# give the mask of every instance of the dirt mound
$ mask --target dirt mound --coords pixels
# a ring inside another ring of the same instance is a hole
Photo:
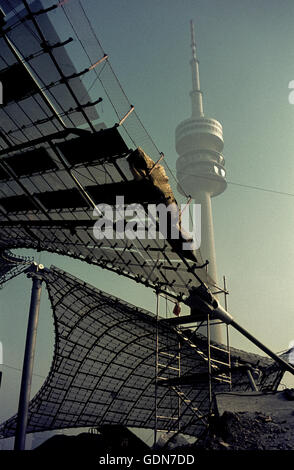
[[[196,448],[208,450],[231,450],[235,451],[244,450],[256,451],[265,450],[294,450],[294,428],[289,423],[288,419],[281,419],[259,412],[252,413],[248,412],[231,412],[225,411],[221,417],[214,418],[208,435],[194,445]]]

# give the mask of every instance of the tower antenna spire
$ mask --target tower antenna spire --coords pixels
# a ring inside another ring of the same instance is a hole
[[[190,20],[191,40],[192,54],[192,58],[190,62],[192,71],[192,90],[190,93],[192,108],[192,117],[200,117],[204,116],[203,107],[202,93],[200,89],[199,62],[197,58],[196,48],[195,31],[193,20]]]
[[[193,20],[190,20],[191,39],[192,55],[192,56],[195,61],[197,60],[196,49],[195,31],[194,23]]]

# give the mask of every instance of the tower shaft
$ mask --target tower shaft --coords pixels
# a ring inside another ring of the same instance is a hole
[[[205,191],[199,191],[193,195],[194,200],[195,204],[201,204],[201,247],[200,249],[202,257],[205,262],[206,258],[209,262],[207,269],[208,274],[212,282],[217,285],[218,276],[217,275],[216,256],[215,243],[213,222],[212,207],[211,198],[209,193]]]
[[[176,149],[179,156],[177,163],[177,175],[179,182],[178,190],[183,194],[188,194],[194,199],[195,203],[201,204],[201,243],[200,250],[203,261],[208,260],[208,277],[210,286],[213,292],[218,284],[213,223],[211,198],[221,194],[226,188],[227,184],[225,178],[224,159],[222,155],[223,145],[223,136],[221,124],[216,119],[204,117],[202,93],[200,87],[199,64],[197,56],[194,26],[191,20],[191,37],[192,57],[190,62],[192,74],[192,89],[190,93],[192,112],[191,117],[181,122],[176,129]],[[216,325],[211,331],[211,339],[221,343],[221,325]]]
[[[215,240],[214,233],[213,220],[211,196],[207,191],[198,191],[193,194],[194,203],[201,205],[201,243],[200,250],[203,261],[209,260],[207,271],[210,287],[213,293],[218,290],[218,289],[213,286],[218,286],[218,279],[216,259]],[[222,344],[222,326],[215,324],[210,327],[211,334],[210,335],[212,340]],[[206,335],[206,327],[200,327],[199,332]]]

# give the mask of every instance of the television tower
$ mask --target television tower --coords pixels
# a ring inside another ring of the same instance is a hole
[[[192,58],[190,62],[192,71],[192,89],[190,93],[192,108],[192,116],[182,122],[177,126],[175,134],[176,150],[179,156],[177,162],[177,176],[179,183],[178,191],[182,194],[189,194],[197,204],[201,204],[201,241],[200,252],[204,261],[208,260],[208,274],[210,279],[212,291],[218,290],[212,287],[218,284],[214,236],[211,199],[225,191],[227,185],[225,177],[224,160],[222,153],[224,147],[222,125],[215,119],[204,117],[202,94],[200,87],[199,68],[199,62],[197,58],[194,25],[191,20],[191,36]],[[221,326],[216,326],[211,330],[212,339],[221,343]]]

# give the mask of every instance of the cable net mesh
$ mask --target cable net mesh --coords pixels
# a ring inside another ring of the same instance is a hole
[[[94,426],[104,424],[122,424],[135,427],[152,428],[155,424],[155,362],[156,316],[94,288],[66,273],[53,267],[46,274],[46,283],[52,307],[55,327],[55,347],[53,361],[50,372],[44,384],[29,406],[28,432],[74,427]],[[157,414],[166,417],[165,427],[169,429],[177,429],[178,396],[167,387],[162,386],[157,389]],[[181,370],[183,374],[207,369],[207,357],[190,348],[186,343],[181,346]],[[167,354],[165,362],[168,363],[168,358],[179,353],[179,339],[176,331],[159,325],[159,351]],[[205,422],[196,419],[191,407],[183,406],[181,422],[188,433],[197,434],[204,428]],[[16,416],[1,425],[0,434],[2,438],[14,435],[16,427]],[[207,410],[207,389],[196,389],[193,392],[194,399],[203,404],[202,413]],[[178,371],[169,369],[169,377],[177,377]]]
[[[208,360],[206,352],[207,340],[197,335],[184,340],[177,330],[157,321],[156,315],[134,306],[95,288],[90,285],[55,267],[51,267],[44,276],[52,308],[55,328],[55,344],[53,361],[49,374],[40,390],[30,403],[28,418],[28,432],[32,432],[75,427],[91,427],[106,424],[121,424],[132,427],[154,428],[156,415],[158,428],[170,431],[181,431],[197,437],[207,428],[209,414],[208,379],[200,379],[208,371]],[[232,349],[232,358],[240,364],[257,365],[260,372],[256,383],[261,390],[276,389],[282,374],[270,359]],[[251,387],[243,367],[235,371],[233,379],[234,390],[247,390]],[[17,415],[0,425],[0,438],[15,436]],[[156,336],[158,340],[160,371],[156,369]],[[225,385],[218,383],[215,387],[215,392],[224,391]],[[164,381],[177,382],[177,387],[164,385]],[[180,353],[180,373],[176,365]],[[180,404],[178,391],[184,399]],[[155,395],[156,377],[159,382]],[[222,361],[222,352],[217,358]],[[193,382],[189,381],[189,377],[194,377]]]
[[[7,250],[6,252],[0,252],[0,290],[7,281],[12,279],[25,271],[30,264],[34,261],[29,257],[25,257],[17,255],[17,256]]]
[[[188,294],[191,286],[210,282],[202,265],[200,252],[192,259],[159,236],[154,239],[104,239],[98,242],[93,235],[94,220],[93,207],[101,203],[115,204],[115,196],[124,195],[126,203],[147,205],[162,202],[161,195],[146,185],[149,175],[139,181],[134,177],[127,159],[134,148],[142,147],[154,165],[160,157],[160,153],[129,102],[102,48],[89,18],[95,18],[96,11],[87,11],[87,3],[78,1],[60,2],[47,1],[42,3],[38,0],[18,2],[2,0],[0,4],[6,14],[0,44],[0,79],[3,83],[4,104],[0,109],[0,251],[14,247],[34,248],[71,256],[100,266],[175,295],[179,300]],[[108,103],[104,115],[110,126],[100,121],[98,109],[100,97]],[[163,158],[160,166],[171,177],[167,163]],[[142,215],[140,221],[146,223]]]

